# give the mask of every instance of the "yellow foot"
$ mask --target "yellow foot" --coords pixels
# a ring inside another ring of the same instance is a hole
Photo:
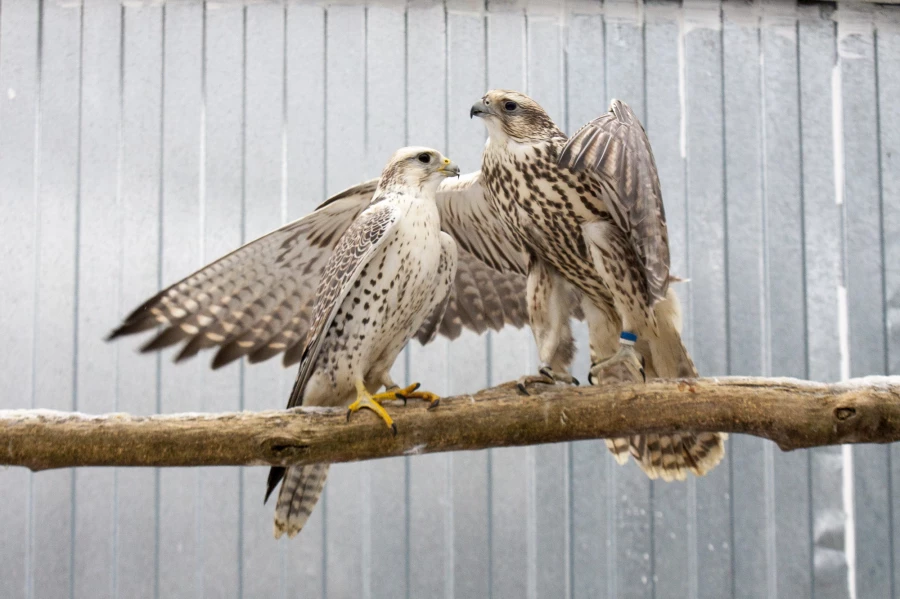
[[[395,436],[397,433],[397,427],[390,416],[380,404],[380,402],[389,399],[395,399],[397,395],[390,393],[383,393],[374,396],[370,394],[361,381],[356,383],[357,393],[357,400],[348,407],[347,418],[348,423],[352,413],[356,412],[363,408],[367,408],[373,411],[381,417],[392,431]]]
[[[432,392],[424,391],[416,391],[420,387],[420,383],[414,383],[403,389],[396,389],[389,393],[393,393],[396,398],[403,400],[405,405],[408,399],[418,399],[430,402],[427,409],[431,410],[435,408],[439,405],[440,397]]]

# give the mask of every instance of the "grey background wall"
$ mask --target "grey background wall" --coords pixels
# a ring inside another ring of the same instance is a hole
[[[135,353],[139,340],[107,345],[102,338],[141,299],[236,246],[309,211],[332,192],[377,173],[394,148],[410,143],[439,147],[468,170],[476,169],[485,132],[467,117],[469,105],[491,87],[526,89],[570,132],[606,109],[610,97],[627,100],[646,124],[658,162],[669,222],[674,271],[692,280],[678,287],[685,307],[687,340],[702,374],[792,375],[827,381],[900,369],[900,7],[688,0],[679,3],[419,1],[363,4],[264,2],[3,0],[0,10],[0,365],[0,406],[142,413],[276,408],[284,403],[294,372],[272,363],[210,371],[207,356],[184,365]],[[898,586],[900,456],[896,447],[827,448],[786,454],[756,438],[734,436],[725,463],[704,479],[678,484],[651,482],[633,465],[616,467],[601,441],[396,459],[334,467],[324,499],[299,539],[276,542],[271,537],[272,506],[262,506],[265,468],[152,469],[86,469],[32,474],[16,468],[0,472],[0,597],[736,597],[890,597]],[[467,392],[532,371],[537,361],[529,331],[511,331],[408,349],[397,365],[398,376],[443,393]],[[587,371],[586,333],[580,328],[576,376]]]

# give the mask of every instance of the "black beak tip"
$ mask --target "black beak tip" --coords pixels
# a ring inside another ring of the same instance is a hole
[[[470,110],[470,119],[472,118],[476,115],[477,111],[473,106]]]

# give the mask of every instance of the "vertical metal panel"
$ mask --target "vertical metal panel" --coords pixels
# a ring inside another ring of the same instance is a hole
[[[666,210],[671,252],[671,269],[676,274],[686,273],[686,248],[684,244],[685,212],[685,168],[681,139],[682,100],[679,85],[681,74],[679,61],[680,33],[675,6],[661,3],[646,6],[646,20],[644,36],[646,105],[644,123],[653,148]],[[690,566],[688,546],[692,513],[688,509],[688,485],[654,481],[651,485],[652,576],[654,596],[658,599],[666,597],[679,598],[687,596],[689,592],[687,571]],[[687,285],[677,285],[674,290],[680,295],[687,289]]]
[[[244,195],[243,234],[245,242],[255,239],[280,225],[285,207],[282,192],[283,188],[284,10],[279,4],[247,5],[244,10],[244,38],[245,44],[244,67]],[[273,596],[282,592],[284,582],[280,547],[272,538],[272,506],[264,506],[262,501],[267,473],[266,468],[243,468],[242,475],[244,493],[242,505],[242,591],[245,596]],[[245,366],[243,381],[244,397],[243,408],[249,410],[281,408],[289,388],[287,384],[290,375],[274,360],[250,368]]]
[[[726,372],[727,366],[722,348],[727,347],[727,327],[724,237],[725,226],[723,172],[722,53],[718,1],[697,1],[685,5],[686,30],[684,34],[687,168],[689,274],[691,278],[687,326],[694,330],[691,346],[693,357],[701,375],[709,376]],[[716,469],[702,479],[691,478],[688,483],[695,502],[696,516],[695,540],[696,568],[692,585],[698,597],[719,597],[729,595],[733,587],[730,503],[730,450],[726,445],[726,458]]]
[[[402,41],[406,33],[406,15],[401,6],[372,6],[367,9],[366,30],[366,177],[376,177],[395,150],[406,145],[406,99],[403,93],[407,77],[405,72],[406,48]],[[372,597],[392,596],[407,597],[407,567],[409,552],[407,489],[406,481],[407,459],[401,457],[367,463],[363,477],[370,500],[366,501],[368,533],[363,535],[364,550],[368,556],[365,566],[368,570],[364,595]],[[405,365],[405,352],[396,360]],[[407,382],[405,376],[396,380],[401,385]]]
[[[122,218],[121,223],[122,252],[121,299],[123,306],[136,306],[158,289],[160,274],[161,136],[163,29],[163,8],[158,6],[125,6],[123,15],[122,122],[120,182]],[[159,562],[158,515],[159,504],[158,469],[117,469],[117,481],[115,590],[124,597],[156,594]],[[120,351],[117,409],[132,413],[153,413],[159,409],[159,356],[144,356],[134,352],[139,340],[128,340]]]
[[[491,595],[494,599],[526,597],[528,592],[528,533],[526,524],[528,515],[528,493],[530,489],[533,463],[531,449],[491,449],[490,463],[491,499],[490,511],[491,534]],[[495,6],[492,1],[487,19],[487,89],[524,89],[526,84],[525,45],[525,16],[517,6]],[[490,334],[491,352],[490,357],[492,382],[511,380],[531,371],[531,357],[529,349],[533,344],[530,331],[525,329],[519,331],[507,329],[497,334]]]
[[[308,214],[326,198],[324,174],[325,170],[325,12],[320,6],[309,6],[303,3],[291,2],[286,5],[285,73],[286,165],[285,198],[286,219],[290,221]],[[303,534],[283,544],[283,561],[285,584],[284,597],[323,597],[324,570],[323,509],[316,509],[304,528]],[[287,372],[287,382],[291,383],[298,369],[292,366]],[[264,511],[268,518],[272,518],[273,504],[270,500]]]
[[[651,484],[647,476],[633,463],[628,463],[623,467],[610,467],[608,482],[613,503],[610,507],[614,510],[613,568],[615,584],[610,587],[610,596],[636,598],[652,596]],[[644,64],[643,27],[634,3],[607,2],[605,6],[606,15],[605,26],[607,99],[618,98],[629,104],[640,120],[645,121]]]
[[[78,196],[79,114],[81,7],[62,7],[47,2],[43,7],[41,18],[40,103],[38,178],[36,313],[35,318],[34,407],[73,410],[74,395],[77,208]],[[69,596],[71,578],[73,471],[63,470],[32,477],[31,558],[27,574],[33,596]]]
[[[0,266],[0,279],[3,283],[0,299],[7,308],[0,317],[0,328],[9,335],[8,347],[15,348],[6,358],[0,377],[0,386],[5,392],[0,407],[14,408],[35,404],[34,380],[36,297],[36,266],[37,199],[35,185],[35,120],[39,86],[37,77],[40,9],[36,3],[24,0],[6,4],[0,14],[0,89],[6,90],[0,101],[0,182],[5,218],[0,249],[6,257]],[[4,594],[24,594],[32,584],[27,575],[32,559],[29,534],[32,504],[32,477],[28,472],[18,469],[8,474],[0,488],[0,527],[10,539],[17,539],[23,548],[0,562],[0,590]]]
[[[841,207],[835,203],[832,76],[835,60],[835,27],[830,14],[817,6],[809,6],[802,10],[798,27],[803,213],[805,264],[805,301],[807,329],[808,375],[813,380],[835,381],[840,378],[840,343],[838,329],[838,288],[841,283],[841,244],[834,241],[841,238]],[[842,491],[844,466],[840,448],[819,448],[811,451],[811,508],[814,571],[813,594],[817,599],[848,597],[845,519]]]
[[[894,99],[900,96],[900,17],[895,12],[885,15],[878,25],[877,38],[877,55],[880,157],[885,276],[886,321],[888,340],[888,374],[900,374],[900,206],[897,201],[900,197],[900,107]],[[900,541],[900,523],[897,516],[900,512],[900,449],[891,445],[889,457],[890,471],[890,503],[892,519],[891,546],[893,552],[891,564],[892,578],[891,590],[896,595],[900,579],[900,551],[897,546]]]
[[[204,101],[202,162],[203,178],[201,228],[203,263],[209,262],[239,246],[243,239],[243,114],[244,10],[239,4],[215,7],[207,6],[204,11],[203,88]],[[241,595],[244,571],[241,559],[242,501],[260,504],[261,489],[244,489],[240,468],[217,468],[201,470],[199,507],[200,511],[201,583],[204,597],[236,597]],[[211,356],[205,355],[199,358],[204,363],[199,400],[204,411],[221,411],[242,409],[242,364],[233,364],[212,373],[207,367]]]
[[[753,7],[736,1],[723,5],[723,73],[725,126],[727,267],[728,283],[729,373],[737,375],[760,375],[768,368],[764,358],[764,249],[762,171],[763,145],[761,93],[761,57],[759,19]],[[766,460],[765,440],[736,434],[730,443],[731,459],[734,471],[741,474],[733,479],[733,541],[735,554],[741,557],[734,562],[734,591],[736,597],[769,597],[776,590],[769,584],[771,571],[767,558],[771,556],[770,538],[774,535],[767,495],[771,490],[771,462]]]
[[[762,42],[764,126],[765,130],[764,158],[766,271],[770,373],[776,376],[804,377],[806,373],[805,318],[804,306],[802,208],[800,191],[800,151],[796,13],[792,2],[765,5]],[[775,511],[769,516],[775,528],[775,554],[778,560],[776,583],[778,596],[810,596],[812,591],[810,534],[809,452],[776,453],[768,443],[767,452],[773,453],[772,494]]]
[[[467,108],[485,93],[486,67],[485,20],[480,11],[484,2],[477,1],[459,8],[465,12],[447,12],[447,153],[466,173],[478,169],[485,135],[483,124],[469,117]],[[491,546],[489,504],[489,466],[488,451],[454,453],[451,465],[451,499],[453,586],[453,597],[488,597],[490,592]],[[487,337],[465,332],[450,344],[448,351],[448,392],[454,395],[473,392],[490,385]]]
[[[606,483],[609,467],[617,467],[607,456],[608,452],[603,441],[587,441],[570,444],[570,548],[571,596],[576,599],[586,599],[606,596],[611,561],[607,532],[607,521],[610,503],[609,489]],[[566,44],[566,63],[568,84],[566,94],[568,124],[566,132],[571,133],[606,109],[604,33],[602,16],[597,8],[592,12],[590,6],[579,6],[581,13],[569,16]],[[590,360],[587,331],[585,325],[573,326],[579,350],[572,373],[586,383]]]
[[[326,37],[326,78],[327,84],[326,107],[326,190],[329,195],[356,183],[359,178],[358,165],[365,163],[364,141],[365,123],[365,7],[335,6],[328,9]],[[326,558],[325,585],[327,595],[336,597],[359,596],[362,591],[362,546],[358,537],[362,524],[362,511],[360,507],[361,480],[366,464],[342,464],[332,467],[325,489],[325,502],[320,501],[317,511],[322,511],[325,518],[325,536]],[[364,418],[373,416],[363,413],[356,416]]]
[[[179,280],[201,266],[200,205],[200,148],[202,101],[202,71],[203,5],[171,4],[164,8],[164,60],[162,125],[163,129],[161,233],[161,284]],[[201,593],[199,570],[199,469],[161,469],[159,475],[159,594],[166,597],[196,596]],[[160,412],[196,411],[202,409],[196,394],[184,392],[207,366],[199,359],[183,365],[175,365],[165,356],[161,365],[160,386]]]
[[[84,4],[82,22],[82,60],[79,207],[78,230],[78,281],[76,375],[76,409],[90,413],[116,411],[118,356],[128,351],[124,346],[103,343],[103,338],[112,325],[108,316],[122,314],[119,274],[122,268],[120,195],[118,190],[119,142],[121,103],[120,60],[122,10],[118,4],[95,0]],[[73,577],[71,585],[74,597],[108,597],[114,594],[116,581],[114,572],[116,511],[115,470],[95,468],[75,470]]]
[[[878,132],[874,35],[869,14],[840,14],[838,29],[838,49],[841,72],[843,118],[844,182],[843,188],[845,253],[845,280],[849,329],[850,375],[883,374],[886,365],[884,324],[883,261],[881,235],[881,204],[878,167]],[[888,447],[879,446],[859,446],[853,448],[854,500],[856,531],[856,588],[859,597],[889,596],[890,592],[890,532],[885,523],[889,521]]]

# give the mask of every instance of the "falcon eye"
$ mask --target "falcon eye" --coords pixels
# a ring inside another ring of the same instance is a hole
[[[505,111],[510,112],[515,111],[518,107],[517,103],[513,101],[507,101],[504,105]]]
[[[423,163],[426,164],[430,163],[431,159],[431,155],[427,153],[423,153],[417,156],[418,160]]]

